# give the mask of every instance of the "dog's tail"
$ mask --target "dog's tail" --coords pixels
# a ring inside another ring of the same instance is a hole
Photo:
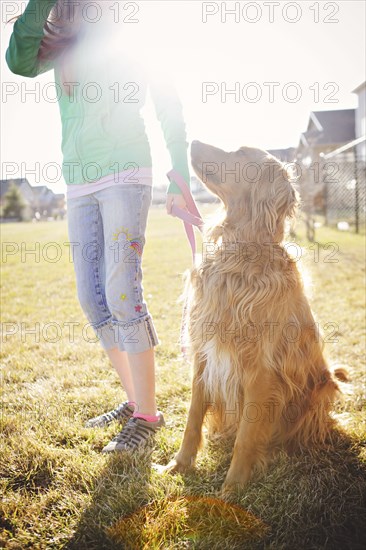
[[[341,382],[346,383],[350,382],[351,380],[348,369],[344,368],[346,367],[339,366],[333,365],[335,366],[331,366],[330,370],[331,370],[333,377]]]
[[[342,384],[352,382],[347,369],[342,365],[331,365],[327,364],[328,369],[323,372],[323,377],[316,385],[309,394],[307,400],[302,402],[302,407],[306,414],[300,415],[292,425],[286,425],[285,441],[287,449],[291,451],[300,445],[306,446],[315,442],[325,442],[334,426],[336,425],[335,415],[330,415],[336,401],[343,401],[346,395],[352,394],[352,388],[347,388]]]

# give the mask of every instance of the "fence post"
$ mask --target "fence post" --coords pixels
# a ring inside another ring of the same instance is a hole
[[[324,222],[325,226],[329,226],[328,212],[328,208],[329,192],[328,185],[327,172],[324,178],[323,177],[325,169],[326,161],[325,163],[324,158],[321,158],[321,167],[320,165],[322,177],[323,197],[324,204],[323,206]]]
[[[355,231],[357,235],[359,232],[359,192],[358,171],[358,163],[357,146],[358,145],[354,146],[354,167],[355,189]]]

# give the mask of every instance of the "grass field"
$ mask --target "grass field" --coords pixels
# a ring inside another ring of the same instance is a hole
[[[180,354],[179,341],[181,305],[177,300],[182,288],[181,274],[191,263],[191,254],[181,221],[166,215],[164,208],[153,207],[150,211],[143,263],[145,296],[161,342],[156,348],[158,406],[164,413],[167,425],[158,433],[154,452],[140,456],[103,456],[100,449],[118,432],[118,424],[102,429],[87,429],[82,426],[86,419],[111,408],[126,398],[106,355],[90,329],[77,300],[73,265],[69,258],[67,221],[9,224],[1,225],[3,250],[13,254],[3,255],[2,276],[2,349],[1,353],[2,401],[0,469],[2,498],[0,506],[0,547],[15,549],[53,549],[60,548],[89,549],[207,549],[360,549],[364,547],[365,502],[364,347],[364,237],[322,228],[317,231],[317,243],[310,246],[303,240],[303,229],[299,227],[298,243],[304,247],[303,266],[311,278],[309,296],[316,318],[327,337],[326,351],[330,361],[348,365],[353,382],[345,387],[345,402],[337,405],[337,414],[345,430],[335,433],[332,445],[290,457],[281,454],[264,477],[255,477],[246,490],[236,495],[230,503],[218,499],[217,495],[230,461],[231,449],[207,444],[199,454],[196,471],[182,475],[160,475],[151,463],[167,464],[179,447],[189,406],[191,370]],[[204,217],[212,211],[212,205],[199,207]],[[36,251],[25,255],[25,249]]]

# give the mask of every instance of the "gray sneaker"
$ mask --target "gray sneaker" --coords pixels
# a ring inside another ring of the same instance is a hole
[[[165,426],[164,416],[159,410],[158,412],[159,419],[155,422],[149,422],[141,418],[135,417],[130,418],[120,433],[115,437],[103,448],[102,452],[105,453],[127,450],[134,450],[152,444],[155,433],[163,426]]]
[[[117,408],[87,421],[85,424],[85,428],[98,427],[103,427],[109,425],[113,421],[117,420],[121,421],[129,419],[132,415],[135,409],[129,405],[127,400],[119,405]]]

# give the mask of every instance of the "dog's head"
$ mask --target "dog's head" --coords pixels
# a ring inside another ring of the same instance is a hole
[[[208,189],[220,198],[224,205],[227,213],[226,218],[227,222],[238,227],[242,227],[245,232],[245,237],[260,242],[272,241],[279,242],[284,238],[285,219],[294,215],[298,202],[298,195],[291,181],[291,177],[284,164],[264,150],[248,147],[242,147],[234,152],[226,152],[221,149],[197,141],[193,141],[191,148],[192,165],[196,174]]]

